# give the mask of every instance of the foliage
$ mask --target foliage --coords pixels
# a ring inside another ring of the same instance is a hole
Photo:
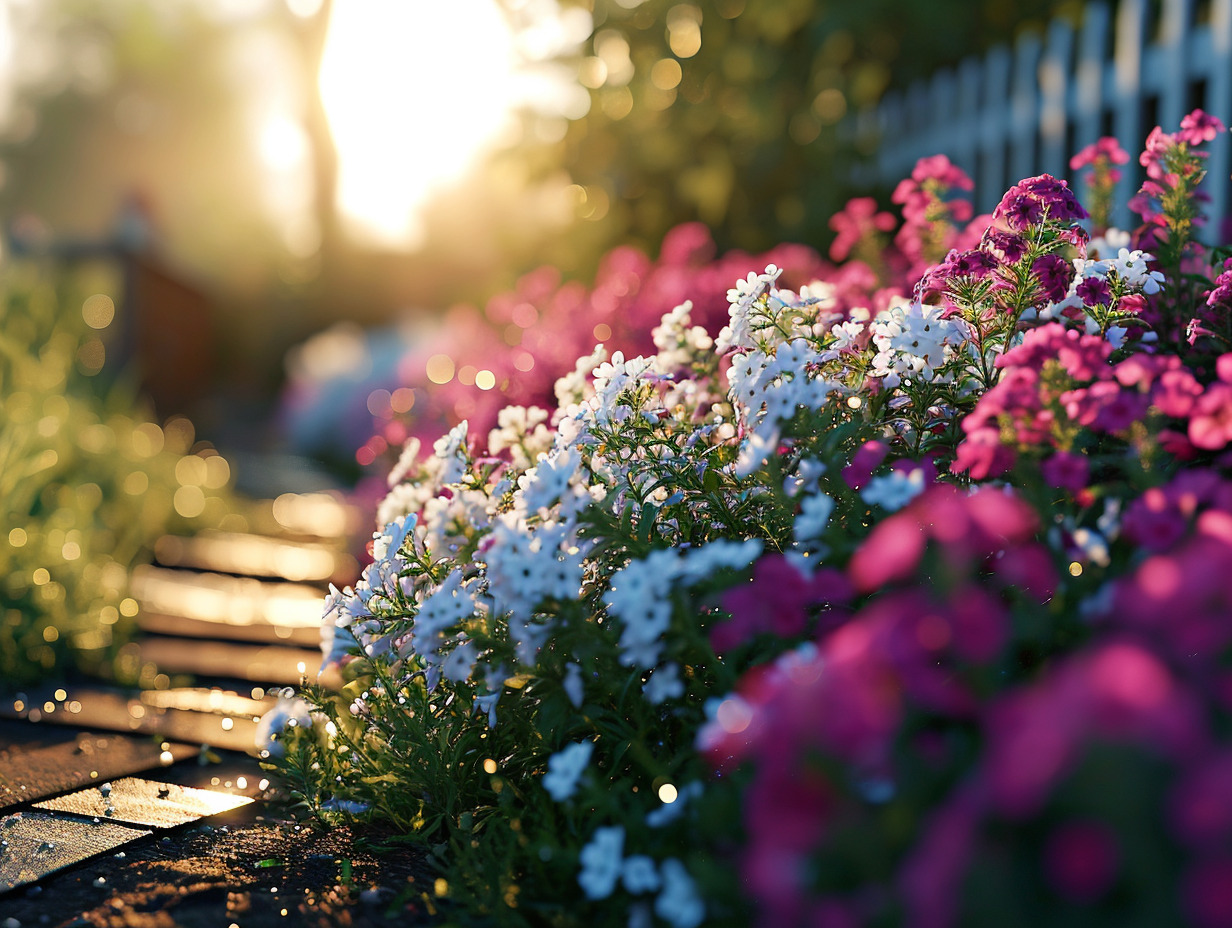
[[[192,427],[185,419],[175,419],[162,428],[137,411],[125,386],[100,373],[105,346],[97,333],[86,325],[72,284],[32,266],[9,264],[0,278],[0,509],[5,536],[0,549],[0,674],[6,686],[16,686],[79,669],[111,676],[117,651],[131,633],[137,603],[127,595],[129,567],[150,555],[156,537],[173,528],[184,531],[217,513],[225,480],[206,480],[208,449],[191,455]],[[180,491],[180,508],[194,515],[191,520],[177,514],[175,493]],[[90,299],[110,305],[110,299],[97,294]]]
[[[1227,680],[1232,610],[1226,576],[1232,565],[1232,357],[1224,341],[1231,270],[1187,238],[1182,273],[1112,229],[1090,240],[1084,207],[1065,182],[1044,175],[1015,184],[992,214],[961,230],[935,188],[966,185],[944,161],[928,160],[900,191],[908,218],[897,246],[869,247],[891,230],[861,203],[844,212],[865,267],[911,268],[940,243],[954,244],[909,293],[872,290],[870,304],[847,303],[856,291],[823,280],[789,291],[777,266],[736,280],[726,326],[714,336],[694,324],[687,300],[665,315],[654,333],[655,354],[630,358],[598,349],[558,382],[556,411],[511,407],[484,440],[458,424],[423,458],[413,442],[395,468],[364,577],[326,601],[325,672],[340,674],[337,693],[314,688],[263,726],[261,744],[307,803],[333,815],[346,802],[393,822],[431,847],[442,873],[434,903],[465,924],[945,926],[959,924],[1224,925],[1231,825]],[[1166,158],[1192,158],[1203,141],[1154,137]],[[1179,341],[1161,335],[1200,315],[1215,324]],[[1189,203],[1162,206],[1166,228],[1176,230]]]
[[[578,215],[605,224],[608,243],[633,241],[650,248],[673,226],[697,219],[709,225],[720,247],[762,251],[783,240],[825,243],[831,234],[824,221],[850,194],[841,182],[860,153],[842,133],[844,118],[878,101],[884,91],[958,62],[952,49],[973,53],[1012,38],[1017,27],[1038,26],[1054,13],[1073,9],[1062,1],[1024,6],[957,0],[921,4],[887,0],[856,4],[809,0],[724,0],[707,4],[673,0],[588,0],[595,27],[579,59],[572,62],[592,99],[588,113],[571,122],[556,158],[580,188]]]

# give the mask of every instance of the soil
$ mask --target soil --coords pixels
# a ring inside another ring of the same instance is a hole
[[[335,928],[377,928],[434,924],[430,901],[435,880],[417,850],[390,842],[392,835],[374,826],[343,826],[325,831],[287,821],[275,821],[250,811],[221,824],[199,825],[153,837],[50,876],[36,884],[0,896],[0,928],[86,928],[274,928]]]

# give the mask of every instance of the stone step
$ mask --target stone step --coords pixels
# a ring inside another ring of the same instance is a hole
[[[150,663],[166,674],[189,674],[200,677],[248,681],[264,685],[297,685],[307,676],[314,679],[323,659],[319,648],[250,644],[149,635],[129,646],[141,664]]]
[[[23,812],[0,818],[0,894],[23,885],[34,882],[56,871],[117,849],[151,835],[151,831],[118,824],[108,821],[93,821],[41,812]]]
[[[292,541],[248,533],[205,530],[191,537],[166,535],[156,541],[154,550],[156,562],[164,566],[298,582],[351,584],[358,573],[358,563],[337,544]]]
[[[150,770],[198,755],[200,749],[191,745],[112,734],[83,734],[68,741],[18,752],[8,751],[0,754],[0,811],[112,779]]]
[[[49,693],[19,694],[19,698],[0,703],[0,718],[17,719],[38,723],[97,729],[255,754],[257,721],[277,700],[259,688],[260,698],[216,690],[186,689],[149,691],[134,693],[98,686],[76,686]]]
[[[273,581],[143,565],[134,571],[130,587],[141,606],[138,616],[139,627],[148,632],[207,638],[220,638],[273,644],[288,643],[310,647],[318,645],[325,590],[308,584]]]
[[[185,778],[183,764],[167,781],[128,777],[99,782],[80,790],[35,803],[30,807],[0,818],[0,894],[43,878],[54,872],[151,837],[154,832],[169,830],[231,814],[252,805],[266,782],[241,775],[227,781],[225,789],[186,786],[170,780]],[[214,787],[220,786],[218,777],[210,778]],[[202,773],[192,779],[202,780]]]
[[[33,808],[45,811],[64,813],[86,818],[161,829],[174,828],[250,804],[253,800],[249,797],[213,790],[207,790],[133,777],[126,777],[36,803]]]

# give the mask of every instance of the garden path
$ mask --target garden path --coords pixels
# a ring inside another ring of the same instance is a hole
[[[407,850],[382,852],[370,846],[383,835],[339,829],[326,832],[298,825],[265,801],[267,784],[255,756],[257,719],[275,703],[277,690],[315,672],[321,660],[317,642],[325,583],[353,579],[356,565],[346,549],[351,514],[339,501],[323,494],[287,495],[273,501],[244,504],[249,530],[161,539],[154,564],[134,573],[140,635],[121,655],[140,679],[140,689],[126,690],[90,681],[28,690],[0,703],[0,928],[37,925],[230,926],[249,928],[288,923],[372,925],[413,924],[428,906],[388,910],[398,891],[416,877],[432,886],[417,855]]]

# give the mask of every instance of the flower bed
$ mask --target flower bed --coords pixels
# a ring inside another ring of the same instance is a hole
[[[825,280],[788,291],[774,265],[735,282],[726,326],[712,338],[683,301],[652,332],[657,354],[630,358],[598,348],[556,383],[557,409],[509,407],[485,436],[458,424],[423,458],[413,444],[394,469],[364,578],[327,601],[325,661],[341,690],[308,687],[267,720],[269,760],[302,805],[322,816],[377,815],[431,846],[442,876],[424,897],[466,923],[648,925],[864,925],[1232,925],[1232,755],[1228,651],[1232,637],[1232,481],[1227,474],[1232,427],[1232,263],[1194,241],[1204,144],[1223,126],[1197,111],[1173,134],[1153,132],[1143,159],[1149,179],[1134,204],[1146,221],[1133,237],[1092,221],[1068,184],[1045,175],[1015,184],[992,215],[972,222],[948,193],[968,181],[943,159],[928,159],[895,195],[907,218],[893,248],[869,247],[890,225],[863,202],[837,220],[840,248],[861,256],[867,303],[854,303]],[[1120,150],[1107,140],[1074,160],[1093,165],[1094,203],[1103,202]],[[882,285],[897,274],[920,282],[896,295]]]

